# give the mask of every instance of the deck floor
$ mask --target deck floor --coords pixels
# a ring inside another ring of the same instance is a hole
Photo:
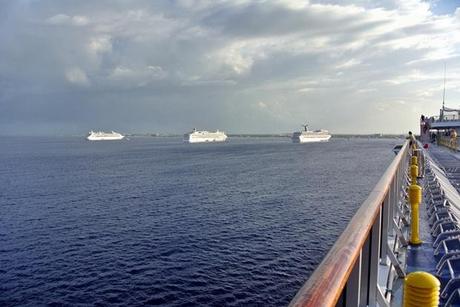
[[[422,205],[420,207],[420,216],[419,223],[420,239],[424,242],[420,245],[416,246],[409,245],[407,249],[406,270],[407,273],[418,271],[423,271],[428,272],[432,274],[436,274],[436,262],[434,256],[433,243],[433,239],[430,233],[430,228],[428,224],[428,219],[426,207]]]

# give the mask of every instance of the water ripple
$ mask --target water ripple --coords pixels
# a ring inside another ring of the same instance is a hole
[[[0,306],[40,306],[99,305],[130,306],[153,305],[184,306],[208,305],[215,306],[235,306],[252,305],[275,306],[286,305],[320,261],[392,159],[391,149],[397,140],[334,140],[329,143],[304,146],[290,143],[285,139],[232,139],[229,143],[189,146],[176,139],[135,138],[127,142],[89,143],[76,138],[50,139],[0,138],[0,162],[0,184],[2,188],[0,202]]]

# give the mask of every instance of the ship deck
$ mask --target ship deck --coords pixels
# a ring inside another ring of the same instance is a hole
[[[424,176],[420,177],[419,185],[423,187],[423,199],[420,209],[419,228],[422,244],[416,246],[408,245],[405,250],[405,270],[406,274],[417,271],[422,271],[430,273],[437,277],[441,282],[441,289],[440,306],[460,306],[460,193],[460,153],[444,147],[430,144],[429,149],[424,149],[425,165]],[[391,306],[402,306],[402,281],[395,283],[393,290],[394,297]],[[405,234],[409,236],[409,229],[405,229]]]

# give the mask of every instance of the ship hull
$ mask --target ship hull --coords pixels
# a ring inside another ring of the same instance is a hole
[[[226,136],[212,137],[199,137],[189,136],[185,136],[184,138],[184,142],[191,143],[198,143],[217,142],[225,142],[227,138]]]
[[[103,141],[118,140],[122,140],[124,137],[125,136],[121,134],[113,131],[111,133],[107,133],[102,131],[97,132],[91,131],[90,132],[86,138],[87,140],[92,141]]]
[[[320,136],[294,136],[292,137],[292,141],[295,143],[306,143],[323,142],[327,142],[332,137],[329,135],[324,135]]]
[[[217,132],[197,131],[193,131],[195,132],[185,134],[184,137],[184,142],[189,143],[199,143],[218,142],[225,142],[227,138],[226,134],[222,132]]]
[[[115,140],[121,140],[125,137],[123,136],[115,136],[99,137],[89,136],[88,135],[87,140],[92,141],[98,141]]]

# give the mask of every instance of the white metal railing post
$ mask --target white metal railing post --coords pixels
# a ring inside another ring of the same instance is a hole
[[[359,306],[360,299],[361,281],[361,267],[362,253],[360,253],[358,258],[348,279],[346,286],[346,306]]]
[[[380,248],[380,263],[383,265],[387,265],[387,253],[388,243],[389,229],[389,225],[390,217],[389,211],[390,212],[392,189],[393,183],[391,183],[390,187],[383,203],[381,211],[381,225]]]
[[[360,307],[367,306],[368,302],[369,282],[369,270],[370,258],[369,260],[370,254],[370,242],[371,236],[368,235],[366,240],[362,247],[361,252],[361,259],[360,282],[360,290],[359,305]]]
[[[392,221],[394,217],[394,213],[397,205],[398,199],[398,194],[397,190],[398,184],[398,177],[397,174],[393,180],[391,187],[390,200],[388,210],[388,216],[389,214],[388,221],[391,226],[390,226],[388,235],[392,237],[394,236],[394,230],[392,226],[393,225]]]
[[[397,171],[397,178],[396,185],[397,183],[396,190],[396,200],[392,209],[393,211],[393,217],[394,217],[398,216],[399,206],[399,201],[401,197],[401,191],[402,185],[403,175],[401,170],[403,169],[403,165],[400,164]]]
[[[381,215],[383,211],[379,210],[378,215],[375,220],[371,230],[370,237],[370,252],[369,275],[369,281],[368,292],[369,290],[368,299],[368,307],[376,306],[377,298],[378,276],[380,257],[380,249],[381,241],[380,243],[381,233]]]

